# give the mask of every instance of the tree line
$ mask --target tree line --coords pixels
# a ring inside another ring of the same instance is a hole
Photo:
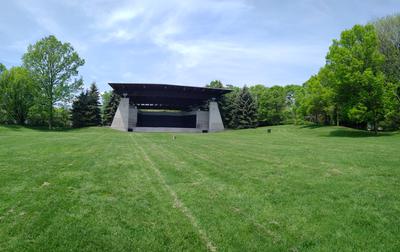
[[[389,130],[397,130],[400,126],[400,15],[393,15],[375,20],[365,25],[356,25],[350,29],[342,32],[340,38],[333,41],[327,53],[325,65],[302,85],[292,85],[267,87],[260,84],[242,88],[231,85],[224,85],[217,79],[206,86],[215,88],[228,88],[233,90],[219,101],[221,113],[225,126],[231,128],[251,128],[268,125],[313,123],[324,125],[340,125],[372,130],[376,132],[380,129]],[[88,90],[83,90],[83,81],[78,71],[85,62],[69,43],[63,43],[54,36],[48,36],[29,46],[26,53],[22,56],[22,64],[8,69],[0,62],[0,123],[39,125],[46,125],[50,128],[71,126],[78,127],[101,125],[110,125],[119,102],[119,96],[111,91],[102,94],[100,104],[100,94],[94,82]]]
[[[85,62],[69,43],[63,43],[54,36],[48,36],[29,46],[26,53],[22,57],[22,64],[8,69],[0,62],[0,123],[39,126],[47,125],[51,129],[55,127],[73,127],[96,126],[110,123],[110,114],[116,112],[115,100],[111,109],[105,106],[102,114],[99,91],[95,83],[91,84],[89,90],[83,90],[83,82],[82,77],[78,77],[78,70]],[[106,119],[104,123],[102,118]]]
[[[400,126],[400,15],[393,15],[376,20],[366,25],[356,25],[350,29],[342,32],[340,38],[333,41],[326,56],[326,63],[321,69],[301,86],[293,85],[268,87],[261,85],[239,88],[231,86],[224,86],[218,81],[214,81],[208,86],[223,88],[230,88],[234,90],[220,102],[222,113],[226,126],[233,128],[254,127],[254,124],[247,122],[256,120],[256,125],[272,125],[292,123],[296,124],[311,123],[326,125],[339,125],[372,130],[376,132],[380,129],[389,130],[397,130]],[[253,106],[257,108],[255,113],[251,108],[246,119],[235,119],[235,114],[242,109],[246,110]],[[246,100],[241,100],[242,93],[246,93]],[[245,104],[256,103],[246,108],[240,102]],[[251,95],[249,99],[247,92]]]

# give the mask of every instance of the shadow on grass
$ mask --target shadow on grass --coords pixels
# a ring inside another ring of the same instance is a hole
[[[377,136],[373,131],[371,131],[361,130],[343,127],[320,125],[312,124],[308,124],[310,125],[305,125],[298,127],[301,129],[313,129],[328,128],[332,129],[329,133],[321,135],[321,136],[330,137],[343,137],[356,138],[375,137],[392,136],[397,134],[400,133],[396,131],[392,132],[378,132]]]
[[[365,131],[361,130],[343,129],[337,129],[332,131],[327,135],[325,136],[330,137],[344,137],[357,138],[374,137],[378,137],[391,136],[397,134],[397,132],[378,132],[377,136],[374,132]]]
[[[59,127],[51,129],[47,128],[49,127],[41,126],[30,126],[12,125],[0,125],[0,126],[9,130],[16,131],[21,131],[25,129],[44,132],[63,132],[78,131],[86,128],[63,128]]]
[[[310,124],[308,125],[304,125],[299,128],[303,129],[315,129],[319,128],[328,127],[325,125]]]

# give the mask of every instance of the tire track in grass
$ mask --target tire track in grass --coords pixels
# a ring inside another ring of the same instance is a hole
[[[240,216],[246,221],[247,221],[266,234],[272,238],[274,244],[281,242],[282,239],[280,235],[274,232],[269,229],[264,225],[258,222],[253,216],[253,215],[245,213],[242,211],[237,209],[237,208],[233,206],[230,208],[235,209],[234,213]],[[184,152],[188,153],[188,154],[196,157],[217,167],[221,166],[222,164],[206,157],[201,154],[193,153],[195,152],[190,151],[186,148],[180,147],[182,146],[175,145],[175,147],[176,147]],[[234,187],[229,184],[225,183],[230,189],[230,191],[235,191],[239,193],[238,189]]]
[[[272,238],[274,244],[282,241],[281,236],[270,230],[264,225],[260,223],[250,214],[245,213],[242,211],[237,209],[235,206],[231,205],[231,209],[234,209],[233,213],[241,217],[245,221],[251,224],[263,233]],[[173,146],[179,149],[183,152],[185,152],[202,160],[211,164],[216,167],[220,167],[222,164],[206,157],[204,155],[193,153],[195,152],[190,151],[186,148],[176,145]],[[147,144],[152,146],[156,148],[160,152],[165,152],[166,156],[170,158],[175,155],[175,160],[181,160],[176,154],[164,148],[157,147],[153,142],[146,140],[141,135],[141,137]],[[230,183],[219,181],[225,184],[229,189],[229,191],[234,191],[238,194],[239,192],[237,188],[233,186]],[[204,178],[208,177],[199,171],[191,169],[192,172],[199,176],[204,180]]]
[[[195,217],[192,213],[189,208],[187,208],[184,204],[179,198],[177,194],[167,183],[164,177],[153,161],[149,157],[145,151],[136,141],[132,136],[132,134],[128,134],[134,143],[138,150],[142,153],[145,160],[149,165],[149,166],[156,175],[166,190],[172,198],[174,207],[178,208],[187,218],[191,224],[199,234],[200,238],[205,244],[208,250],[214,252],[218,250],[213,244],[213,243],[208,236],[205,230],[202,229],[198,223],[197,219]]]

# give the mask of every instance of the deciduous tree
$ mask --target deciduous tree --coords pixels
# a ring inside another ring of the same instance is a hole
[[[32,106],[34,102],[34,97],[36,93],[36,86],[30,75],[28,70],[22,67],[13,67],[9,70],[5,70],[1,73],[0,78],[0,110],[3,114],[3,120],[14,122],[18,124],[24,124],[28,116],[29,110]]]
[[[40,95],[39,100],[46,107],[46,111],[48,115],[48,127],[52,129],[54,105],[59,102],[67,102],[71,100],[76,91],[77,91],[81,88],[83,84],[81,79],[74,79],[72,78],[78,75],[78,68],[83,65],[85,61],[79,57],[78,53],[74,49],[69,43],[63,43],[54,36],[51,35],[40,40],[34,44],[28,46],[28,50],[23,56],[23,64],[31,73],[35,80],[38,84],[40,89]]]
[[[332,79],[334,90],[336,92],[340,106],[344,109],[349,120],[357,122],[371,123],[377,134],[377,125],[383,114],[383,102],[385,77],[381,69],[384,61],[384,57],[379,50],[379,44],[376,32],[373,25],[355,25],[352,29],[343,31],[340,40],[334,40],[327,56],[327,65],[333,74]]]
[[[224,86],[220,80],[214,80],[209,83],[211,84],[206,85],[206,87],[213,88],[224,88]]]

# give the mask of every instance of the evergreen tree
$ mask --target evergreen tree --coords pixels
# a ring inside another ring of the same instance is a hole
[[[112,122],[114,116],[118,107],[120,99],[120,96],[113,91],[112,90],[111,96],[108,103],[106,105],[104,110],[103,119],[103,125],[110,126]]]
[[[100,100],[99,102],[100,97],[98,89],[95,83],[92,83],[89,90],[88,95],[88,109],[86,119],[86,126],[97,126],[101,125]]]
[[[237,96],[235,102],[233,117],[233,123],[236,128],[253,128],[257,126],[257,107],[256,103],[251,94],[245,85],[240,91]]]
[[[72,105],[71,116],[72,126],[76,128],[86,126],[87,122],[88,108],[89,96],[87,91],[82,91],[78,97],[74,100]]]

